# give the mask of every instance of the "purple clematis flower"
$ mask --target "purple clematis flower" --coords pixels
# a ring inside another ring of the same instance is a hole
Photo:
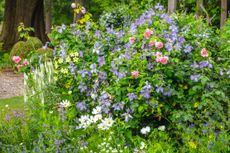
[[[85,102],[77,102],[76,104],[76,108],[80,110],[81,111],[83,111],[87,110],[87,106]]]
[[[136,95],[133,93],[128,93],[127,95],[129,99],[131,102],[136,99],[137,99],[137,95]]]
[[[99,66],[103,66],[105,64],[105,60],[104,56],[99,56],[98,59]]]
[[[200,77],[200,75],[198,74],[194,74],[190,76],[190,79],[195,82],[199,82],[198,81]]]
[[[113,107],[115,111],[119,111],[124,109],[124,102],[119,102],[121,103],[117,103],[112,106],[112,109]]]

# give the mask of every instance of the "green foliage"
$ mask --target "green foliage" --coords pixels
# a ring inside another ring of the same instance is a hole
[[[29,33],[34,31],[34,29],[30,27],[25,27],[23,23],[20,23],[17,29],[19,34],[19,39],[21,40],[25,40],[29,39],[30,35],[29,37]]]
[[[30,45],[26,44],[24,41],[20,41],[18,42],[12,47],[10,55],[12,57],[16,55],[23,57],[26,57],[28,54],[30,50]]]
[[[76,8],[74,8],[74,13],[76,16],[80,16],[80,17],[77,21],[76,20],[77,24],[81,24],[82,25],[86,24],[86,23],[91,21],[91,17],[92,15],[91,14],[87,12],[85,8],[79,4],[76,4]]]
[[[0,70],[3,69],[7,68],[11,68],[12,67],[9,54],[7,53],[1,53],[0,51]]]
[[[17,56],[15,55],[22,57],[22,58],[26,58],[26,57],[32,49],[32,46],[23,41],[20,41],[18,42],[13,46],[11,51],[10,53],[10,57]]]
[[[12,115],[12,112],[16,110],[18,111],[22,111],[26,110],[25,107],[24,101],[23,100],[23,96],[19,96],[21,97],[15,97],[3,99],[0,99],[0,108],[1,112],[0,115],[0,119],[1,121],[5,120],[6,114]]]
[[[10,55],[10,57],[15,56],[20,56],[22,58],[27,58],[28,56],[31,52],[36,50],[42,47],[42,43],[38,38],[34,37],[29,37],[26,42],[24,41],[20,41],[15,44],[12,49]]]
[[[130,12],[129,7],[125,6],[127,5],[121,5],[123,6],[118,6],[116,7],[112,10],[108,12],[105,12],[100,16],[99,23],[102,27],[119,28],[121,28],[130,24],[132,20],[132,18]]]
[[[28,37],[27,41],[26,42],[26,43],[31,45],[32,47],[33,45],[32,49],[33,47],[33,50],[35,50],[42,47],[43,45],[40,39],[36,37]]]
[[[71,24],[73,21],[73,14],[70,4],[71,6],[71,2],[70,1],[56,0],[54,1],[53,2],[52,23],[55,25],[61,25],[63,23],[67,24]]]
[[[228,19],[225,24],[225,25],[222,30],[221,33],[221,46],[220,44],[221,49],[225,50],[224,51],[224,54],[222,54],[223,57],[229,57],[230,45],[230,19]],[[221,57],[221,54],[219,54],[220,55]]]
[[[0,1],[0,24],[1,22],[2,21],[3,21],[4,12],[4,8],[5,2],[4,0],[2,1]]]
[[[40,48],[36,50],[36,51],[38,55],[46,55],[51,56],[53,51],[51,48]]]

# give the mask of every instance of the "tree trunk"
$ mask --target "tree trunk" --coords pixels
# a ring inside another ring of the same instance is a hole
[[[177,4],[177,0],[168,0],[168,13],[171,14],[175,12],[176,10]]]
[[[198,17],[202,15],[202,7],[200,6],[203,6],[203,0],[197,0],[196,5],[196,16]]]
[[[40,39],[44,42],[45,42],[49,39],[48,38],[45,33],[44,12],[43,0],[6,0],[5,7],[4,19],[3,32],[1,37],[3,41],[3,48],[4,50],[8,50],[17,42],[19,37],[18,36],[17,28],[20,22],[22,22],[25,26],[26,27],[32,27],[36,30],[30,35],[38,37]]]
[[[220,27],[222,27],[224,25],[227,18],[227,0],[221,0],[221,16]]]
[[[50,33],[51,32],[52,20],[52,0],[45,0],[45,6],[44,4],[45,8],[45,21],[46,33]]]

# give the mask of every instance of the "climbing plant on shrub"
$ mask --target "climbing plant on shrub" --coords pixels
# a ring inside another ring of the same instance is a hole
[[[224,79],[229,82],[228,78],[219,75],[221,66],[217,61],[218,42],[216,38],[215,30],[205,24],[202,20],[198,20],[191,16],[177,15],[171,17],[166,14],[164,7],[160,5],[156,5],[154,9],[150,9],[144,13],[129,26],[122,30],[103,27],[104,31],[93,24],[88,22],[86,27],[72,26],[65,26],[57,28],[53,33],[53,44],[56,48],[55,53],[54,63],[56,70],[56,80],[62,94],[62,99],[67,99],[72,102],[73,106],[77,106],[76,116],[90,114],[94,108],[100,107],[103,116],[110,116],[115,120],[114,127],[120,128],[121,131],[125,129],[129,131],[127,137],[128,138],[132,135],[138,135],[143,127],[149,126],[152,130],[164,124],[171,137],[179,136],[180,142],[194,150],[203,150],[202,146],[209,146],[216,143],[217,135],[221,136],[226,129],[228,121],[226,112],[224,108],[229,102],[227,92],[219,82]],[[213,140],[205,141],[199,141],[199,136],[214,136]],[[196,129],[200,135],[195,137],[188,133],[187,129]],[[215,149],[219,151],[217,143]],[[222,144],[229,141],[225,139]],[[128,140],[132,145],[132,140]]]

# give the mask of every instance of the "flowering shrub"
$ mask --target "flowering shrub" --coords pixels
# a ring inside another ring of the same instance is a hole
[[[54,39],[53,43],[56,47],[55,58],[56,79],[60,88],[62,88],[62,96],[69,99],[78,111],[76,113],[81,116],[79,120],[83,118],[96,107],[100,107],[102,116],[111,116],[115,122],[111,126],[132,131],[129,136],[149,132],[141,129],[145,127],[158,128],[170,132],[171,136],[175,135],[180,136],[178,129],[182,130],[192,125],[199,127],[206,123],[212,130],[212,134],[216,132],[223,132],[227,123],[226,112],[224,108],[228,101],[226,91],[219,85],[218,80],[227,79],[219,77],[219,66],[216,60],[217,41],[215,38],[215,33],[200,20],[196,20],[191,16],[179,16],[171,17],[164,13],[164,8],[158,4],[155,8],[147,11],[138,19],[128,27],[123,30],[117,30],[107,27],[105,31],[100,31],[94,24],[88,23],[85,28],[73,26],[67,27],[60,33],[58,28],[53,34]],[[192,137],[183,142],[191,148],[198,149],[198,145],[202,146],[204,143]],[[94,116],[86,116],[89,119]],[[135,143],[131,140],[131,144]]]
[[[215,53],[219,48],[219,42],[213,29],[209,27],[201,20],[197,20],[192,16],[176,15],[172,17],[166,14],[164,8],[159,4],[153,9],[149,9],[131,24],[122,30],[109,27],[101,27],[88,21],[85,26],[80,25],[62,26],[53,30],[51,43],[54,47],[53,56],[54,69],[49,70],[45,67],[36,70],[30,77],[39,88],[35,89],[31,88],[32,93],[27,96],[28,101],[41,103],[41,105],[35,106],[38,114],[41,113],[42,118],[48,125],[49,129],[39,135],[39,141],[34,142],[35,146],[43,147],[38,143],[43,142],[47,151],[49,147],[56,151],[103,152],[174,152],[178,151],[187,152],[229,152],[229,138],[227,134],[229,127],[228,110],[229,104],[229,79],[227,75],[220,75],[222,69],[226,70],[226,66],[222,65],[217,56],[222,53]],[[44,81],[49,75],[51,82]],[[31,86],[29,78],[26,85]]]

